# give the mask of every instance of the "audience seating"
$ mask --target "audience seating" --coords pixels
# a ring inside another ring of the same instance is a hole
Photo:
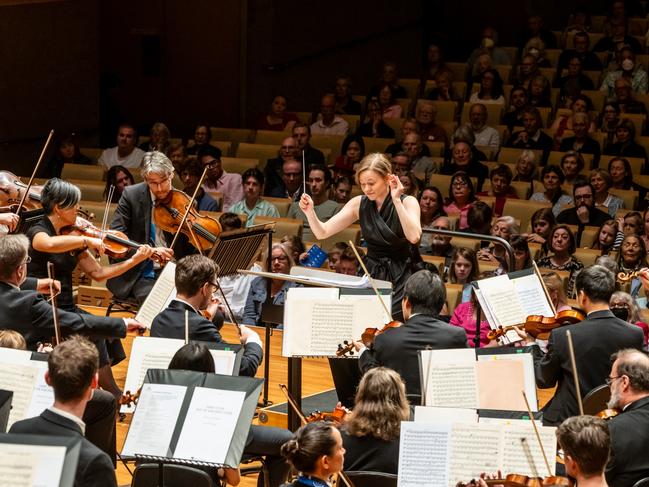
[[[231,156],[233,153],[233,144],[231,141],[227,141],[211,140],[209,144],[220,149],[222,154],[222,156]]]
[[[341,154],[342,143],[345,137],[341,135],[329,135],[313,134],[310,143],[312,146],[320,150],[327,149],[331,150],[332,163],[337,156]]]
[[[264,197],[263,199],[272,204],[276,207],[281,217],[286,217],[289,208],[293,200],[286,198]]]
[[[105,173],[104,167],[96,165],[75,164],[65,163],[61,173],[61,178],[66,180],[71,179],[80,179],[92,181],[100,181],[104,179]]]
[[[422,254],[421,256],[423,261],[433,265],[437,268],[441,276],[443,276],[444,267],[446,258],[444,256],[440,256],[426,255]]]
[[[97,163],[99,158],[101,155],[103,151],[103,149],[99,148],[81,147],[79,150],[81,154],[85,155],[86,157],[90,158],[93,163]]]
[[[451,245],[455,248],[462,247],[472,249],[476,251],[480,248],[480,240],[473,239],[469,238],[459,237],[452,237],[451,241]]]
[[[625,204],[625,208],[630,210],[636,207],[638,202],[639,196],[639,192],[632,190],[625,190],[610,188],[609,192],[623,199]]]
[[[520,221],[521,228],[526,228],[534,212],[542,208],[551,207],[550,203],[537,202],[533,201],[525,200],[507,199],[503,209],[503,214],[512,216]]]
[[[585,226],[581,236],[580,247],[585,248],[591,248],[596,240],[598,236],[599,231],[599,227]]]
[[[582,262],[584,266],[587,266],[595,264],[595,260],[599,257],[601,252],[599,249],[581,248],[577,248],[574,254],[577,259]]]
[[[376,153],[384,153],[387,147],[395,142],[395,139],[383,138],[375,138],[363,137],[365,148],[365,154]]]
[[[258,225],[270,223],[275,223],[274,231],[274,235],[273,239],[279,240],[286,235],[297,235],[302,237],[303,224],[303,220],[283,217],[275,218],[277,217],[261,216],[257,216],[255,219],[255,224]]]
[[[432,157],[443,157],[447,145],[442,142],[428,141],[422,141],[429,149]],[[449,139],[452,134],[447,132]]]
[[[340,114],[337,116],[339,116],[345,120],[349,125],[349,133],[355,133],[359,126],[361,122],[361,118],[360,115],[354,115]]]
[[[258,159],[260,165],[264,167],[267,160],[275,158],[279,156],[279,145],[262,144],[244,143],[243,142],[238,145],[236,152],[236,157],[239,158]]]
[[[104,195],[105,185],[103,182],[99,182],[99,184],[96,184],[91,181],[89,182],[79,183],[75,183],[76,185],[81,191],[82,198],[87,201],[104,202]]]
[[[234,173],[243,174],[246,170],[260,166],[260,160],[255,158],[231,157],[221,157],[222,165],[223,170],[229,173]],[[265,167],[266,160],[263,161]]]
[[[454,311],[458,304],[460,304],[462,295],[463,285],[450,283],[447,282],[445,285],[447,296],[447,304],[449,313],[452,317]]]
[[[312,112],[294,112],[299,121],[305,124],[310,125],[312,124],[313,120],[313,116]]]
[[[525,149],[514,148],[506,147],[501,147],[497,158],[498,162],[505,163],[509,163],[516,164],[521,154]],[[538,167],[540,159],[542,159],[543,153],[541,150],[532,150],[536,157],[537,165]]]
[[[256,144],[276,145],[278,150],[284,139],[290,135],[285,132],[266,130],[257,130],[255,134],[254,141],[255,145]]]
[[[436,122],[455,122],[458,109],[458,103],[453,101],[431,101],[437,109]]]
[[[244,142],[248,143],[253,141],[255,130],[253,129],[236,128],[214,127],[210,127],[211,135],[211,139],[216,140],[226,140],[239,143]]]

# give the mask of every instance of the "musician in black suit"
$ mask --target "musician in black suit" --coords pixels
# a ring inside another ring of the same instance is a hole
[[[162,256],[163,260],[168,260],[175,254],[178,258],[192,252],[186,237],[181,234],[172,252],[167,246],[173,241],[173,235],[165,232],[154,225],[152,216],[155,200],[164,200],[171,193],[174,170],[172,163],[163,153],[154,151],[146,154],[143,159],[142,175],[145,182],[126,187],[120,199],[110,228],[124,232],[130,240],[142,244],[148,244],[154,247],[155,253]],[[141,263],[120,275],[107,281],[107,288],[119,299],[132,299],[139,303],[143,302],[150,292],[160,272],[160,266],[150,260]],[[125,257],[130,257],[130,253]]]
[[[608,406],[622,411],[608,422],[611,438],[611,454],[606,470],[606,478],[609,486],[614,487],[630,486],[642,478],[649,477],[649,415],[649,358],[645,353],[632,349],[626,349],[618,352],[612,357],[613,363],[607,382],[611,390],[611,399]]]
[[[383,366],[397,371],[403,378],[408,396],[419,396],[421,393],[418,351],[426,349],[466,348],[467,344],[466,332],[461,328],[452,326],[439,320],[438,315],[446,300],[446,293],[444,285],[440,277],[426,270],[421,270],[410,276],[405,285],[402,306],[405,322],[403,326],[389,330],[375,337],[374,343],[367,349],[361,342],[355,342],[356,349],[360,352],[359,365],[362,372],[378,366]]]
[[[543,409],[543,424],[548,425],[557,425],[567,418],[579,414],[566,333],[571,332],[579,380],[580,391],[583,396],[596,387],[604,384],[609,370],[610,356],[619,350],[628,348],[643,349],[643,334],[641,329],[615,317],[609,308],[610,298],[615,289],[615,277],[611,271],[599,265],[595,265],[583,269],[576,278],[577,299],[579,307],[587,313],[587,319],[574,325],[557,327],[551,332],[548,343],[548,351],[544,354],[532,338],[524,332],[520,332],[525,340],[532,345],[535,367],[536,383],[539,388],[549,388],[557,386],[555,395]]]
[[[0,239],[0,320],[0,328],[15,330],[22,334],[26,341],[28,350],[36,351],[40,342],[50,342],[55,333],[52,307],[41,294],[35,291],[19,289],[26,279],[29,241],[24,235],[8,235]],[[81,333],[95,337],[125,337],[127,330],[144,330],[145,326],[129,318],[112,318],[69,312],[59,309],[57,314],[62,334]]]
[[[97,372],[99,359],[97,350],[92,343],[82,337],[73,337],[59,345],[50,353],[46,375],[46,382],[53,387],[55,400],[54,405],[42,412],[40,416],[15,422],[9,433],[48,435],[54,436],[79,437],[81,441],[81,446],[75,479],[75,487],[116,487],[117,483],[113,465],[108,455],[84,438],[85,423],[81,419],[87,403],[90,399],[98,382]]]
[[[185,313],[188,312],[189,339],[194,340],[212,342],[223,342],[219,331],[223,323],[223,316],[218,310],[218,300],[213,299],[213,294],[219,289],[216,281],[218,268],[216,263],[204,256],[196,254],[182,258],[177,264],[175,272],[176,297],[169,306],[154,318],[151,328],[151,336],[156,337],[183,339],[185,335]],[[244,353],[240,368],[240,375],[254,376],[262,359],[263,353],[261,341],[257,333],[241,324],[241,341],[244,346]],[[201,314],[199,310],[206,310],[214,317],[211,321]]]

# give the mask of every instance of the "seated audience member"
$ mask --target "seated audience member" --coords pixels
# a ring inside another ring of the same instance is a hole
[[[491,191],[485,191],[478,193],[478,196],[495,196],[494,212],[494,216],[498,217],[502,215],[507,198],[514,199],[518,199],[518,196],[516,192],[511,186],[513,175],[511,169],[505,164],[500,164],[491,171],[490,175]]]
[[[280,243],[284,244],[292,256],[296,266],[306,255],[306,247],[302,239],[299,235],[285,235],[281,238]]]
[[[291,440],[287,441],[281,448],[281,454],[299,475],[296,480],[282,487],[325,487],[332,476],[343,470],[345,451],[340,431],[333,422],[316,421],[307,424],[298,429]]]
[[[603,149],[606,149],[607,147],[615,142],[616,129],[620,119],[620,108],[617,102],[610,102],[605,104],[598,118],[598,130],[604,134],[605,134],[605,138],[602,142]]]
[[[317,117],[317,121],[310,126],[312,134],[327,135],[346,135],[349,131],[349,124],[341,117],[335,114],[335,108],[336,104],[334,95],[330,94],[326,94],[321,98],[320,112]]]
[[[396,63],[390,61],[383,63],[381,76],[379,79],[379,83],[371,87],[368,96],[368,100],[374,97],[378,98],[380,89],[385,84],[390,85],[393,89],[395,98],[408,98],[407,93],[405,88],[399,84],[398,69]]]
[[[195,129],[193,144],[188,146],[186,150],[186,155],[197,155],[200,150],[209,145],[211,138],[211,131],[209,125],[205,124],[198,124]]]
[[[588,33],[584,30],[574,33],[573,40],[573,49],[566,49],[562,51],[558,61],[558,71],[560,72],[564,69],[570,70],[570,62],[576,58],[580,61],[580,67],[585,71],[601,71],[603,67],[600,59],[594,52],[590,51],[590,39]]]
[[[395,118],[402,118],[402,108],[397,102],[394,90],[390,84],[386,83],[381,86],[377,100],[382,113],[382,118],[388,119]]]
[[[72,133],[57,138],[57,142],[54,151],[53,155],[39,172],[39,177],[45,178],[60,177],[63,168],[65,164],[92,164],[91,159],[81,153],[79,147],[76,135]]]
[[[556,218],[564,207],[573,203],[573,198],[564,192],[561,187],[564,181],[564,176],[562,170],[556,165],[543,166],[541,173],[541,177],[545,191],[532,194],[529,201],[547,202],[551,203],[553,212]]]
[[[523,48],[531,38],[538,37],[543,42],[546,49],[556,49],[557,42],[553,32],[546,28],[542,17],[538,15],[532,15],[528,17],[526,28],[517,34],[517,43],[518,47]]]
[[[267,280],[263,277],[258,277],[253,280],[247,297],[243,315],[242,324],[259,326],[261,323],[261,309],[267,298]],[[285,244],[273,244],[271,256],[271,272],[278,273],[289,274],[291,268],[295,263],[293,256]],[[292,287],[301,286],[296,283],[279,279],[271,279],[271,296],[272,304],[280,305],[284,304],[288,289]]]
[[[600,255],[608,255],[611,251],[615,250],[615,245],[617,230],[617,225],[616,221],[612,219],[608,219],[600,225],[598,232],[592,245],[591,246],[592,249],[600,250]],[[582,246],[585,244],[582,241]]]
[[[286,481],[289,468],[280,455],[281,446],[292,437],[292,433],[287,429],[269,426],[251,425],[243,451],[244,456],[264,456],[264,466],[259,475],[257,483],[259,487],[266,485],[273,487],[277,487]],[[168,366],[168,370],[184,370],[211,373],[215,372],[214,360],[208,348],[202,343],[191,342],[182,347],[176,352]],[[225,468],[225,479],[229,485],[237,485],[240,479],[238,469],[231,469]],[[207,469],[208,473],[214,474],[212,479],[216,478],[216,472]],[[268,471],[268,479],[264,478],[264,471]]]
[[[646,114],[647,112],[645,105],[642,101],[636,100],[632,91],[631,81],[625,77],[621,77],[615,81],[615,98],[611,102],[615,103],[619,109],[619,113],[623,114],[627,113],[632,114]]]
[[[404,151],[403,143],[406,136],[407,135],[414,132],[419,133],[419,125],[416,119],[412,118],[405,118],[402,123],[401,128],[400,135],[394,143],[389,145],[384,152],[394,157],[399,152]],[[422,144],[422,155],[430,157],[430,150],[426,144]]]
[[[428,43],[425,66],[420,79],[420,84],[418,92],[420,96],[424,93],[426,81],[435,78],[436,74],[440,72],[452,72],[452,70],[446,65],[444,53],[440,42],[435,41]]]
[[[475,145],[483,147],[489,147],[494,151],[494,155],[500,148],[501,141],[499,132],[493,127],[487,125],[487,110],[484,104],[480,103],[476,103],[471,106],[469,112],[469,119],[471,127],[475,136]]]
[[[577,485],[587,485],[595,487],[605,487],[609,485],[605,476],[605,470],[609,456],[611,444],[611,435],[607,422],[599,418],[588,416],[576,416],[565,420],[556,431],[558,444],[564,453],[564,460],[566,473],[570,478],[575,479]]]
[[[476,324],[478,320],[478,316],[479,304],[470,284],[465,289],[462,302],[457,305],[450,320],[450,325],[464,329],[467,339],[467,346],[471,348],[475,348],[476,332]],[[479,341],[480,341],[479,347],[481,348],[496,344],[487,337],[490,329],[488,320],[484,319],[480,321]],[[484,272],[475,278],[480,279],[493,276],[492,272]]]
[[[636,132],[634,122],[626,118],[622,118],[618,124],[616,130],[616,142],[606,147],[603,154],[612,155],[619,157],[643,158],[646,162],[647,158],[646,149],[635,141]]]
[[[325,159],[324,154],[319,150],[310,145],[311,133],[310,125],[300,122],[296,122],[292,130],[292,135],[297,144],[297,156],[301,158],[304,154],[305,165],[316,164],[325,164]]]
[[[596,258],[595,263],[596,265],[600,265],[606,268],[616,276],[619,270],[616,262],[614,258],[609,255],[601,255]]]
[[[632,234],[628,234],[623,239],[619,249],[619,253],[617,261],[619,272],[627,274],[639,271],[644,268],[648,267],[647,258],[647,252],[643,241],[638,235]],[[641,282],[640,278],[636,277],[629,281],[621,281],[618,277],[618,283],[621,289],[628,292],[635,298],[641,290]]]
[[[643,214],[643,229],[641,237],[644,241],[647,248],[649,248],[649,210],[645,210]]]
[[[573,100],[585,90],[594,90],[594,86],[593,82],[588,76],[583,73],[582,66],[582,62],[579,56],[575,55],[569,59],[567,66],[567,74],[559,78],[555,84],[559,89],[558,103],[562,106],[569,106],[572,99]]]
[[[294,201],[298,201],[305,189],[303,187],[302,170],[303,164],[295,159],[283,161],[282,168],[282,185],[273,189],[268,195],[269,197],[284,198],[288,198]]]
[[[646,349],[649,337],[649,325],[645,322],[641,320],[640,309],[634,297],[628,293],[621,291],[616,291],[611,297],[609,304],[611,310],[616,317],[635,325],[642,329],[644,337],[644,346]]]
[[[556,144],[555,149],[557,151],[566,130],[574,130],[574,115],[579,113],[588,115],[594,109],[592,101],[588,96],[581,94],[568,101],[571,102],[565,107],[571,111],[562,111],[558,113],[550,128],[554,135]],[[595,123],[590,120],[589,115],[585,125],[587,133],[594,133],[596,128]]]
[[[255,216],[268,216],[278,218],[280,215],[276,207],[271,203],[262,198],[264,183],[264,175],[258,168],[250,168],[243,173],[242,178],[244,197],[230,208],[231,213],[242,214],[247,216],[246,227],[250,227],[254,225]]]
[[[466,344],[466,334],[439,320],[438,316],[446,300],[446,291],[443,282],[439,276],[426,270],[420,270],[410,276],[405,285],[402,305],[405,322],[403,326],[376,336],[372,345],[368,349],[360,342],[354,342],[356,349],[360,352],[359,367],[364,373],[373,368],[381,366],[394,370],[403,378],[406,388],[407,394],[417,401],[421,391],[420,382],[419,351],[427,348],[434,349],[465,348]]]
[[[621,232],[622,230],[623,235],[635,235],[642,236],[644,229],[644,223],[642,215],[636,211],[631,211],[626,213],[623,218]],[[620,227],[619,223],[620,219],[618,217],[618,234],[620,231]]]
[[[609,160],[608,171],[611,177],[612,184],[611,187],[615,189],[632,189],[633,181],[633,175],[630,163],[627,159],[620,157],[616,157]]]
[[[431,175],[439,172],[439,167],[432,158],[423,155],[422,148],[424,145],[422,141],[422,137],[416,132],[412,132],[404,137],[403,146],[404,150],[410,159],[410,170],[418,175],[424,181],[428,181]]]
[[[576,112],[572,118],[572,129],[575,136],[563,138],[560,143],[559,148],[560,152],[565,152],[574,151],[581,154],[593,154],[592,167],[597,167],[601,152],[599,142],[589,136],[589,125],[591,125],[590,119],[587,113]]]
[[[329,199],[329,190],[332,179],[331,173],[327,167],[323,165],[313,165],[308,168],[308,174],[307,181],[316,214],[321,221],[326,222],[340,210],[340,205]],[[302,237],[305,241],[317,241],[311,230],[306,216],[302,211],[297,202],[293,202],[289,208],[287,215],[288,218],[299,219],[304,220]]]
[[[93,396],[93,390],[98,387],[98,368],[99,358],[97,350],[91,342],[79,336],[73,336],[56,346],[48,356],[48,366],[45,376],[46,383],[52,387],[54,392],[54,404],[43,411],[39,416],[15,422],[10,428],[9,433],[78,438],[81,446],[73,484],[81,487],[117,487],[113,463],[108,455],[84,437],[86,425],[82,418],[86,406]]]
[[[507,272],[509,267],[508,258],[505,249],[501,244],[493,243],[487,247],[481,248],[477,254],[478,261],[483,261],[490,262],[499,266],[494,273],[498,275]],[[519,227],[514,218],[510,216],[500,216],[493,224],[490,232],[491,236],[499,237],[509,242],[513,235],[518,235],[520,231]]]
[[[619,409],[620,413],[608,422],[611,439],[611,453],[606,469],[606,479],[610,487],[622,487],[631,486],[641,479],[649,477],[649,462],[646,456],[638,453],[649,449],[649,436],[647,435],[649,422],[649,359],[645,353],[633,348],[618,350],[611,358],[613,362],[609,375],[605,379],[611,390],[611,398],[607,407]]]
[[[221,152],[218,148],[208,145],[197,154],[197,159],[203,167],[209,166],[202,188],[207,192],[220,192],[223,196],[223,200],[222,211],[229,211],[232,205],[243,198],[242,178],[240,174],[234,173],[228,173],[223,169],[221,159]]]
[[[465,172],[460,171],[453,174],[449,187],[449,195],[444,206],[444,211],[450,215],[459,215],[458,228],[461,230],[467,228],[467,215],[469,210],[476,200],[475,191],[472,181]]]
[[[461,302],[465,302],[469,300],[472,292],[470,283],[476,279],[478,275],[478,266],[476,254],[474,250],[462,247],[455,249],[450,265],[446,282],[452,284],[459,284],[463,285],[462,297]]]
[[[643,52],[639,41],[632,36],[628,35],[627,28],[627,23],[625,19],[616,19],[615,21],[609,22],[610,28],[609,35],[602,38],[594,45],[593,50],[595,52],[604,52],[613,53],[619,50],[621,46],[629,46],[634,53],[640,54]]]
[[[473,177],[477,178],[478,191],[482,191],[482,186],[489,173],[487,166],[479,161],[473,152],[474,146],[468,141],[455,139],[451,150],[450,157],[444,164],[441,169],[441,174],[451,175],[460,172],[466,173],[469,177]]]
[[[255,129],[260,130],[283,131],[291,131],[294,125],[298,120],[297,116],[293,113],[287,112],[287,100],[285,96],[281,95],[275,95],[271,103],[270,108],[267,114],[261,116],[256,120]]]
[[[356,395],[353,411],[346,417],[341,430],[345,452],[345,471],[366,471],[398,474],[400,422],[410,420],[410,410],[404,382],[399,374],[390,368],[384,367],[376,367],[367,371],[361,380]],[[426,330],[432,336],[435,329]],[[408,326],[417,326],[412,321]],[[420,333],[417,337],[419,341],[422,337]]]
[[[537,174],[536,157],[535,153],[530,150],[523,150],[519,156],[516,163],[515,170],[516,171],[513,177],[512,181],[532,182],[537,179]],[[533,193],[533,185],[530,185],[530,194]]]
[[[509,241],[510,244],[514,252],[515,264],[514,270],[517,271],[532,268],[532,258],[527,239],[521,235],[513,235]]]
[[[149,141],[140,144],[139,148],[145,152],[151,152],[156,151],[161,152],[167,155],[170,143],[171,134],[168,128],[164,123],[157,122],[151,127]]]
[[[574,207],[563,210],[557,217],[557,222],[572,225],[577,225],[579,229],[577,239],[580,240],[582,231],[584,226],[599,226],[611,217],[608,213],[595,207],[594,198],[594,191],[589,182],[584,179],[578,179],[573,186],[573,195]]]
[[[535,243],[543,245],[544,247],[550,235],[550,232],[556,223],[554,214],[551,208],[540,208],[534,212],[530,220],[531,233],[525,235],[529,243]]]
[[[177,292],[176,298],[169,303],[168,307],[159,313],[154,319],[151,326],[151,336],[156,337],[181,339],[185,337],[185,318],[187,313],[189,328],[189,339],[199,341],[214,342],[218,343],[223,341],[219,330],[223,325],[224,317],[218,308],[218,301],[213,298],[213,294],[219,289],[216,283],[217,275],[217,265],[210,259],[204,256],[196,254],[185,257],[178,262],[175,272],[175,284]],[[242,325],[241,330],[241,342],[244,346],[244,352],[239,373],[246,376],[254,376],[262,359],[263,353],[260,339],[256,332]],[[208,319],[201,314],[201,310],[206,310],[213,319]]]
[[[513,133],[506,146],[524,149],[540,150],[543,151],[542,163],[545,164],[553,145],[553,141],[551,137],[541,131],[542,125],[541,115],[538,109],[534,107],[528,107],[523,110],[523,121],[524,129]]]
[[[182,167],[186,161],[187,157],[186,147],[181,143],[175,143],[169,145],[168,152],[168,157],[172,163],[174,169],[177,174],[180,174]]]
[[[328,264],[330,269],[335,271],[339,260],[342,253],[349,247],[347,243],[343,242],[337,242],[328,252]]]
[[[451,238],[450,236],[434,233],[426,234],[429,238],[426,239],[427,244],[420,245],[420,254],[445,257],[443,272],[444,276],[448,271],[453,256],[454,248],[451,244]],[[448,217],[444,216],[440,216],[435,219],[430,227],[431,230],[436,229],[451,230],[451,226]]]
[[[637,65],[634,52],[628,47],[623,47],[619,53],[620,69],[606,73],[603,79],[600,91],[606,93],[609,100],[613,100],[615,96],[615,81],[620,78],[625,78],[631,82],[632,91],[636,94],[643,94],[647,93],[649,79],[646,72],[641,65]]]
[[[118,165],[119,166],[114,166],[109,169],[106,174],[106,186],[104,192],[104,200],[106,200],[111,186],[114,186],[114,190],[111,203],[117,203],[121,197],[122,194],[125,187],[134,185],[134,179],[131,173],[128,169]]]
[[[381,105],[378,101],[370,100],[367,105],[365,122],[359,126],[356,135],[363,137],[380,138],[394,138],[395,134],[394,130],[384,122],[384,118],[387,118],[383,112]],[[400,109],[402,108],[397,104],[396,106]],[[399,117],[391,117],[395,119]]]
[[[183,191],[190,196],[194,195],[195,190],[203,172],[203,166],[196,158],[190,158],[184,165],[180,173],[181,179],[184,185]],[[206,193],[203,187],[201,187],[196,194],[195,205],[199,212],[206,211],[219,212],[219,202]]]
[[[521,86],[515,86],[510,93],[510,105],[503,117],[503,124],[507,125],[508,131],[513,133],[514,127],[524,127],[523,118],[523,110],[528,104],[528,95],[525,87]]]
[[[145,152],[136,147],[137,139],[137,133],[135,128],[128,124],[123,124],[118,127],[117,140],[117,146],[104,150],[98,159],[98,163],[108,169],[113,166],[118,165],[128,168],[140,168]]]
[[[441,193],[437,187],[429,186],[424,187],[419,196],[420,214],[420,220],[422,229],[431,229],[434,221],[440,216],[447,216],[443,208],[444,202]],[[420,242],[420,247],[426,247],[430,245],[429,241],[432,235],[423,233]]]
[[[477,81],[480,83],[480,91],[472,93],[469,99],[469,103],[493,104],[497,104],[504,107],[505,101],[503,90],[503,82],[497,70],[493,69],[489,69],[480,75]]]
[[[406,152],[401,151],[396,153],[391,159],[392,168],[392,172],[397,175],[401,175],[410,172],[411,168],[411,163],[410,158]]]
[[[352,98],[352,84],[350,76],[346,75],[338,75],[335,80],[334,93],[336,103],[335,108],[335,113],[339,114],[356,115],[361,115],[362,108],[360,103]]]
[[[467,64],[472,67],[475,63],[478,57],[483,54],[488,54],[496,65],[510,65],[512,61],[506,51],[498,46],[498,33],[494,27],[490,26],[487,26],[483,29],[480,46],[474,49],[468,59]]]
[[[336,273],[353,276],[358,276],[359,264],[355,254],[351,248],[347,248],[339,254],[338,260],[335,266]]]
[[[353,184],[352,179],[346,176],[341,176],[336,178],[335,182],[332,186],[332,190],[330,198],[337,203],[343,205],[348,202],[351,198],[351,192]]]
[[[536,58],[530,54],[523,55],[520,62],[512,74],[512,81],[515,86],[522,86],[526,91],[527,95],[529,95],[529,90],[532,79],[541,73],[536,63]]]
[[[332,168],[335,177],[344,176],[351,178],[354,177],[356,168],[365,155],[365,145],[362,136],[355,134],[353,134],[346,137],[343,141],[341,148],[341,153],[336,159]]]
[[[482,53],[484,54],[479,55],[476,62],[473,66],[469,79],[472,84],[478,85],[483,74],[487,71],[493,69],[493,61],[490,55],[486,53]]]
[[[576,243],[575,236],[567,225],[563,224],[558,224],[553,227],[550,233],[546,246],[551,255],[538,260],[537,264],[539,268],[546,268],[552,270],[567,271],[570,273],[566,291],[567,296],[571,299],[575,299],[577,294],[575,287],[575,282],[580,272],[584,267],[582,263],[574,255],[576,248]]]
[[[562,311],[572,309],[568,304],[564,289],[563,281],[557,273],[552,271],[545,271],[541,275],[547,289],[550,300],[558,313]]]
[[[537,67],[542,68],[551,68],[552,66],[550,61],[546,57],[546,45],[544,41],[541,37],[537,36],[532,36],[527,42],[523,48],[522,53],[523,57],[529,55],[534,57],[535,61]]]
[[[419,195],[419,181],[415,175],[412,171],[407,171],[409,172],[402,173],[398,175],[399,179],[403,186],[403,194],[414,197],[418,199]]]
[[[529,105],[536,107],[552,107],[550,83],[546,77],[542,75],[535,75],[532,79],[529,86]]]
[[[436,74],[434,78],[434,82],[433,86],[427,94],[426,92],[426,99],[436,101],[449,101],[460,102],[464,100],[464,95],[459,93],[455,86],[454,81],[453,73],[446,71],[441,71]]]
[[[492,227],[493,210],[492,210],[490,205],[482,201],[476,201],[469,209],[467,216],[467,227],[463,231],[479,235],[490,235]],[[481,246],[487,246],[488,242],[482,240]]]
[[[282,174],[282,166],[284,162],[291,161],[295,161],[302,164],[302,153],[298,151],[299,144],[295,137],[285,137],[278,152],[278,157],[273,158],[268,160],[264,169],[265,183],[265,196],[269,196],[278,188],[283,187]],[[305,164],[306,162],[306,154],[305,156]]]
[[[419,100],[417,104],[415,119],[419,125],[420,134],[423,141],[443,142],[446,146],[448,143],[448,136],[443,127],[435,123],[437,112],[437,108],[432,101],[425,101]]]

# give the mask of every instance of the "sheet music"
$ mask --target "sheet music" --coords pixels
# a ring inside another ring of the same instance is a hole
[[[543,289],[541,282],[535,273],[517,278],[512,281],[524,312],[526,316],[532,315],[553,316],[554,314]]]
[[[45,373],[49,367],[46,361],[30,361],[30,365],[36,369],[36,381],[29,406],[25,416],[27,418],[39,416],[42,412],[54,403],[54,393],[53,388],[46,383],[45,378]]]
[[[534,364],[532,354],[529,352],[516,353],[480,354],[477,357],[479,362],[483,361],[504,360],[514,360],[523,362],[524,384],[524,389],[528,399],[532,411],[538,411],[538,403]],[[511,410],[526,410],[524,400],[521,409],[513,408],[507,408]],[[518,393],[518,396],[522,398],[522,394]]]
[[[308,338],[308,355],[331,355],[335,354],[336,343],[340,343],[342,337],[353,337],[354,311],[354,303],[343,303],[339,301],[334,302],[316,302],[312,303],[308,302],[299,303],[297,307],[299,317],[304,311],[305,320],[309,320],[312,324]]]
[[[480,281],[479,286],[483,296],[486,300],[489,308],[495,320],[495,325],[506,326],[519,324],[524,322],[527,316],[524,311],[519,300],[513,298],[516,294],[515,288],[512,282],[507,275],[501,275],[492,278]]]
[[[25,418],[32,398],[33,392],[37,379],[37,369],[31,365],[11,364],[0,364],[0,389],[11,391],[13,392],[12,406],[10,412],[7,426],[7,430],[17,421]]]
[[[424,405],[429,406],[467,408],[478,409],[478,396],[477,379],[475,365],[475,351],[471,349],[458,349],[456,350],[425,350],[420,352],[421,356],[422,380],[425,392],[425,398]]]
[[[466,481],[470,479],[479,477],[481,472],[496,472],[500,467],[502,457],[500,440],[502,427],[495,425],[489,425],[453,423],[452,430],[451,453],[449,477],[449,487],[455,486],[458,481]]]
[[[245,391],[233,391],[195,387],[190,404],[174,454],[175,459],[194,460],[220,464],[224,464],[245,397]]]
[[[523,475],[543,477],[549,475],[532,425],[530,421],[513,423],[504,427],[502,432],[503,452],[503,471],[519,473]],[[539,435],[553,474],[554,475],[557,439],[556,441],[556,427],[539,427]]]
[[[172,262],[168,262],[163,269],[149,294],[139,309],[135,319],[144,324],[150,329],[153,320],[162,310],[166,308],[170,301],[175,298],[176,293],[175,286],[175,271],[176,265]]]
[[[449,483],[448,477],[450,453],[451,424],[402,422],[400,435],[398,481],[398,487],[446,487]]]
[[[134,456],[135,454],[166,457],[171,456],[170,443],[187,389],[185,386],[162,384],[143,384],[137,407],[122,450],[122,455]]]
[[[415,406],[414,419],[415,422],[464,422],[474,424],[478,422],[477,409],[445,407],[423,406]]]
[[[67,449],[63,446],[35,445],[0,443],[0,487],[58,487],[63,469]]]
[[[234,352],[229,350],[218,350],[210,349],[210,352],[214,360],[215,364],[215,373],[225,375],[233,375],[234,370],[235,358],[236,356]]]

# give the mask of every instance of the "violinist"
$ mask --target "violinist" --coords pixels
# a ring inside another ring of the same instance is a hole
[[[609,375],[606,380],[611,390],[611,398],[607,407],[617,409],[620,413],[610,419],[609,424],[611,439],[611,455],[606,470],[606,478],[610,486],[615,487],[631,486],[641,479],[649,476],[649,422],[649,357],[643,352],[633,349],[622,349],[612,356],[613,363]]]
[[[583,269],[578,275],[575,283],[578,305],[587,315],[586,320],[573,325],[557,327],[551,331],[548,343],[547,353],[543,353],[532,337],[522,331],[518,331],[526,342],[532,345],[531,350],[534,359],[536,382],[538,388],[551,388],[557,386],[555,395],[544,408],[543,421],[545,425],[557,425],[567,418],[578,414],[577,400],[572,368],[565,331],[571,331],[581,392],[583,396],[591,390],[604,383],[607,376],[610,355],[621,349],[628,348],[642,349],[643,343],[643,334],[641,329],[615,317],[609,307],[609,301],[615,289],[615,277],[611,271],[599,265],[594,265]]]
[[[177,264],[175,272],[176,298],[172,300],[168,307],[157,315],[152,322],[151,331],[151,336],[156,337],[181,339],[185,337],[185,312],[188,312],[189,339],[218,343],[223,341],[219,331],[223,325],[224,319],[223,315],[218,309],[218,300],[213,299],[213,295],[218,291],[217,276],[217,264],[207,257],[195,254],[183,258]],[[245,349],[240,368],[239,375],[254,376],[261,361],[263,353],[260,339],[256,332],[241,325],[241,341]],[[205,309],[209,318],[200,313]]]
[[[164,232],[153,223],[154,202],[158,199],[164,200],[172,192],[173,164],[162,152],[151,152],[145,154],[141,173],[145,182],[125,187],[110,225],[112,229],[124,232],[130,240],[153,247],[156,254],[160,255],[163,260],[169,260],[174,254],[179,258],[189,253],[193,253],[184,235],[180,236],[174,252],[166,247],[174,240],[172,235]],[[129,299],[141,304],[151,290],[161,270],[160,265],[151,261],[143,261],[126,272],[107,281],[107,288],[119,299]]]
[[[421,270],[410,276],[405,285],[402,306],[405,322],[403,326],[389,330],[376,336],[371,347],[367,348],[360,342],[354,342],[356,350],[360,352],[359,363],[360,370],[365,373],[372,368],[382,366],[395,370],[404,380],[408,396],[414,397],[421,395],[420,374],[418,352],[427,348],[436,349],[465,348],[467,343],[466,332],[461,328],[449,325],[437,319],[446,299],[446,290],[440,277],[426,270]]]
[[[0,213],[0,236],[6,234],[13,232],[18,224],[20,219],[18,213],[8,212]]]
[[[341,429],[345,454],[345,470],[383,472],[393,474],[398,474],[399,443],[401,422],[410,420],[410,409],[406,394],[405,384],[397,372],[388,368],[379,367],[370,370],[363,376],[357,390],[353,411],[347,415]]]

